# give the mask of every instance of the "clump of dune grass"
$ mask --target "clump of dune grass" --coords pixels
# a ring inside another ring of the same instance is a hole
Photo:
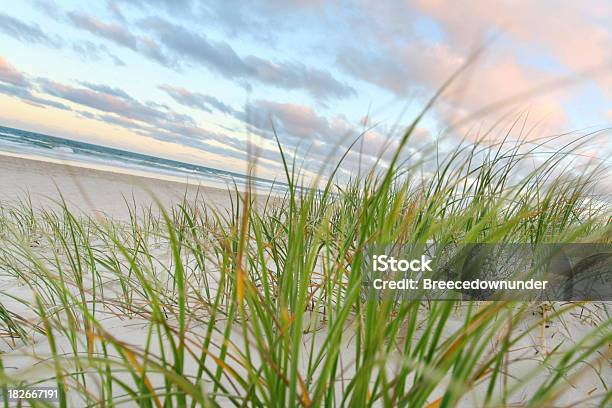
[[[2,337],[0,383],[3,387],[58,385],[60,406],[140,406],[145,407],[194,406],[378,406],[445,407],[460,404],[486,406],[552,406],[586,376],[590,379],[589,391],[575,402],[609,405],[611,322],[606,303],[460,302],[399,301],[363,299],[364,248],[372,242],[447,243],[474,242],[611,242],[609,203],[593,200],[592,193],[602,167],[577,174],[569,163],[583,137],[541,158],[551,140],[464,144],[437,160],[433,173],[423,177],[424,161],[406,162],[402,156],[418,121],[405,132],[388,168],[374,166],[368,174],[343,182],[336,176],[343,159],[339,160],[325,183],[309,189],[300,187],[301,173],[278,144],[288,186],[286,196],[256,194],[250,189],[228,191],[229,209],[210,208],[201,200],[184,201],[171,208],[145,208],[126,200],[129,222],[72,212],[63,199],[45,209],[35,208],[27,201],[0,206],[0,329]],[[564,325],[570,317],[582,324],[578,337],[569,335],[547,342],[537,337],[552,320]]]

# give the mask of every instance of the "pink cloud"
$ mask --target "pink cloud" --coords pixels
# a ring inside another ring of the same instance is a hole
[[[482,59],[477,61],[445,91],[436,108],[445,120],[455,121],[475,112],[484,112],[490,107],[496,107],[489,112],[489,118],[494,120],[509,111],[519,109],[528,109],[534,121],[545,121],[549,126],[551,132],[558,131],[567,125],[567,117],[561,102],[568,96],[568,88],[546,89],[541,92],[533,92],[554,80],[550,74],[532,67],[527,67],[518,62],[514,55],[508,52],[487,55]],[[367,72],[364,78],[403,96],[407,95],[407,91],[416,84],[423,86],[430,90],[436,90],[467,62],[466,52],[454,50],[449,45],[435,44],[412,43],[405,45],[392,45],[386,53],[396,60],[391,68],[379,71],[379,76],[368,76]],[[477,115],[474,120],[483,120],[486,115]],[[380,68],[381,64],[374,67]]]
[[[447,35],[448,40],[457,48],[465,48],[492,30],[501,31],[519,44],[525,45],[542,53],[548,53],[568,68],[576,72],[580,72],[594,68],[610,67],[612,60],[612,31],[602,23],[612,18],[612,2],[582,2],[547,0],[533,2],[525,0],[494,2],[483,0],[459,1],[447,0],[414,0],[414,6],[438,21]],[[596,78],[604,89],[612,93],[612,77],[609,72]]]
[[[416,89],[422,95],[430,95],[464,64],[472,51],[494,32],[501,34],[453,85],[445,93],[435,109],[443,120],[456,120],[477,112],[488,112],[488,117],[479,114],[471,124],[486,127],[508,112],[530,111],[528,128],[538,123],[546,124],[546,129],[540,128],[535,136],[568,130],[569,120],[564,104],[573,96],[574,87],[588,82],[597,85],[603,93],[612,99],[612,33],[604,24],[612,18],[612,3],[549,1],[528,2],[523,0],[494,2],[479,0],[458,1],[450,0],[407,0],[403,4],[382,2],[364,6],[376,27],[369,31],[358,31],[365,44],[340,51],[337,63],[349,74],[389,90],[401,97],[408,98]],[[443,35],[439,41],[418,33],[415,27],[420,14],[430,17],[441,27]],[[574,80],[561,84],[563,75],[574,75]],[[597,76],[591,71],[598,67]]]
[[[306,138],[312,138],[328,128],[328,123],[326,119],[317,115],[313,109],[304,105],[285,103],[280,103],[264,100],[260,100],[253,104],[249,113],[252,117],[250,119],[255,126],[264,129],[270,129],[273,122],[275,126],[281,125],[290,134],[297,137]]]
[[[27,86],[27,81],[23,75],[13,66],[7,61],[4,58],[0,57],[0,82],[9,83],[7,84],[23,87]]]

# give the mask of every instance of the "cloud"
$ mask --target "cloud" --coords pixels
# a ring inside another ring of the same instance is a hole
[[[176,112],[164,105],[150,101],[144,103],[135,99],[122,89],[104,84],[81,81],[79,86],[68,85],[45,78],[31,80],[0,56],[0,93],[18,98],[27,103],[41,107],[52,107],[65,110],[73,110],[70,106],[47,97],[57,98],[79,106],[74,112],[84,118],[96,120],[131,130],[140,134],[183,145],[202,148],[208,151],[210,142],[214,141],[233,146],[234,151],[241,145],[239,139],[230,136],[217,134],[201,128],[191,116]],[[225,107],[220,101],[209,100],[220,108]],[[87,108],[94,111],[85,110],[81,108]]]
[[[322,11],[327,4],[332,4],[332,2],[327,3],[316,1],[286,0],[286,1],[242,2],[203,2],[196,7],[192,11],[186,18],[208,21],[221,29],[230,37],[249,38],[268,44],[273,47],[277,45],[279,37],[287,30],[294,30],[298,25],[309,26],[313,22],[324,17]],[[312,26],[311,33],[315,30]]]
[[[337,63],[348,74],[356,78],[379,86],[401,96],[406,96],[413,85],[417,84],[410,77],[407,66],[394,60],[380,50],[376,51],[366,51],[351,47],[346,47],[338,52]]]
[[[460,5],[451,0],[431,1],[415,0],[415,7],[435,18],[447,33],[450,41],[462,47],[492,29],[501,30],[515,40],[528,44],[532,47],[543,46],[540,50],[551,53],[568,66],[578,70],[595,65],[610,64],[612,56],[610,45],[612,33],[603,24],[605,18],[612,17],[612,6],[606,2],[575,3],[567,1],[543,0],[535,3],[522,0],[493,5],[485,0],[470,0]]]
[[[53,107],[59,109],[70,111],[72,109],[64,104],[48,99],[39,97],[35,95],[29,90],[27,88],[17,87],[0,83],[0,93],[10,96],[18,98],[24,102],[35,106],[43,108],[48,107]]]
[[[226,114],[235,115],[238,113],[233,108],[212,96],[190,91],[184,88],[176,87],[167,84],[165,85],[160,85],[159,88],[164,91],[177,102],[185,106],[201,110],[207,112],[212,113],[214,109]]]
[[[384,1],[359,5],[351,10],[351,16],[338,20],[336,33],[353,26],[351,41],[338,41],[336,61],[339,68],[354,78],[389,91],[399,98],[410,99],[416,95],[422,101],[431,96],[465,62],[471,51],[494,33],[500,34],[485,50],[484,54],[445,93],[432,112],[436,121],[443,125],[445,121],[467,118],[469,114],[496,105],[486,116],[478,116],[470,124],[488,124],[503,115],[520,109],[530,111],[527,128],[541,121],[549,128],[539,128],[535,135],[560,132],[570,127],[588,126],[589,115],[575,114],[583,110],[597,111],[599,102],[583,96],[586,92],[606,94],[609,103],[612,98],[612,32],[609,28],[612,6],[609,2],[580,3],[545,0],[535,3],[520,0],[493,4],[484,0],[457,2],[450,0],[411,0],[401,3]],[[559,78],[573,78],[562,86]],[[599,67],[596,75],[587,71]]]
[[[497,107],[490,112],[496,118],[518,107],[530,110],[532,123],[543,120],[548,124],[551,132],[560,131],[568,122],[563,102],[568,95],[568,88],[546,89],[539,93],[532,92],[557,78],[547,70],[521,64],[514,55],[507,50],[496,50],[473,63],[444,93],[434,109],[438,118],[442,123],[455,122],[468,117],[471,113],[482,112],[488,107]],[[444,43],[427,43],[417,41],[408,43],[390,43],[379,47],[345,48],[339,52],[337,63],[349,75],[388,90],[399,97],[406,98],[418,91],[426,100],[432,95],[455,73],[467,62],[468,53]],[[473,118],[478,121],[486,120],[484,114]]]
[[[24,43],[36,43],[41,44],[55,48],[60,48],[62,45],[62,41],[57,38],[53,38],[44,33],[38,24],[31,24],[25,23],[15,18],[0,12],[0,31]]]
[[[17,86],[26,87],[27,85],[27,81],[23,74],[21,73],[13,66],[7,61],[4,58],[0,57],[0,82],[2,82]]]
[[[94,113],[83,110],[76,112],[81,116],[122,127],[143,135],[187,146],[197,147],[210,152],[210,142],[214,141],[227,145],[239,146],[241,142],[234,137],[218,134],[207,130],[200,127],[193,118],[188,115],[176,112],[163,105],[152,102],[144,103],[135,99],[122,89],[106,85],[86,82],[81,82],[79,87],[60,83],[44,78],[39,78],[37,83],[41,92],[99,112]]]
[[[130,49],[158,62],[163,65],[171,67],[175,67],[176,63],[165,55],[160,48],[157,43],[150,38],[133,34],[124,26],[117,24],[110,24],[102,22],[82,12],[69,12],[68,17],[73,24],[79,28],[106,39],[116,44]]]
[[[174,24],[159,17],[150,17],[141,21],[140,26],[152,33],[155,39],[146,36],[134,34],[125,24],[103,22],[83,12],[74,11],[68,13],[68,17],[74,26],[143,55],[173,69],[180,69],[187,62],[196,63],[228,79],[253,81],[266,85],[289,90],[304,90],[322,102],[331,98],[340,99],[357,96],[356,90],[348,84],[341,82],[328,72],[319,68],[309,67],[300,62],[292,61],[273,62],[254,55],[240,56],[227,42],[210,40],[207,36],[188,29],[183,25]]]
[[[69,110],[71,109],[67,106],[58,102],[37,96],[32,93],[32,85],[29,79],[8,62],[4,58],[0,57],[0,93],[13,97],[18,98],[27,103],[33,105],[40,107],[44,107],[49,106],[65,110]]]
[[[165,13],[173,17],[179,17],[186,21],[205,21],[209,24],[225,28],[230,35],[234,36],[240,33],[248,33],[259,39],[272,39],[266,34],[274,25],[264,24],[272,20],[253,12],[253,8],[261,6],[255,2],[244,3],[240,2],[233,2],[229,4],[222,2],[195,2],[191,0],[117,0],[125,5],[136,7],[151,14],[161,15]]]
[[[265,100],[258,100],[249,105],[248,111],[249,123],[260,129],[268,131],[271,130],[273,125],[281,132],[296,138],[309,139],[323,139],[329,134],[330,130],[329,122],[323,117],[317,115],[313,109],[304,105],[274,102]]]
[[[79,110],[78,114],[84,117],[120,127],[141,135],[154,138],[163,141],[191,147],[203,150],[209,153],[221,154],[225,157],[232,157],[246,159],[245,149],[245,142],[235,137],[216,133],[202,128],[189,116],[172,111],[160,104],[139,102],[124,91],[104,84],[81,83],[82,87],[75,87],[47,80],[40,79],[41,90],[49,94],[102,113]],[[271,152],[265,152],[266,157],[270,157]]]
[[[60,20],[61,17],[59,12],[59,8],[56,3],[52,0],[30,0],[33,5],[42,12],[48,16],[56,20]]]
[[[384,159],[398,147],[398,134],[392,134],[390,130],[383,126],[371,127],[360,124],[352,123],[342,115],[327,117],[318,114],[310,107],[298,104],[282,103],[265,100],[257,100],[250,104],[245,113],[246,118],[245,122],[258,134],[267,138],[273,138],[272,125],[279,136],[283,138],[283,143],[289,147],[308,146],[309,152],[307,156],[316,161],[326,159],[330,153],[341,155],[360,134],[361,138],[359,143],[353,147],[353,151],[367,158],[377,158],[382,154]],[[413,145],[421,147],[427,144],[431,144],[431,139],[424,129],[418,131],[420,138]]]
[[[38,81],[42,91],[50,95],[98,110],[106,112],[114,113],[134,119],[143,121],[151,117],[158,118],[162,115],[139,104],[134,105],[129,101],[112,94],[91,89],[74,87],[43,78]]]
[[[192,9],[194,4],[193,0],[121,0],[125,3],[128,3],[132,5],[136,5],[142,8],[148,9],[153,8],[161,9],[173,14],[177,13],[181,14],[185,13],[189,13]]]
[[[97,84],[85,81],[81,81],[80,84],[91,90],[104,94],[120,98],[126,100],[130,101],[134,101],[134,99],[122,89],[114,87],[104,84]]]
[[[112,0],[107,0],[107,7],[108,11],[112,14],[115,19],[123,23],[126,23],[127,21],[119,5],[116,1]]]
[[[35,43],[58,49],[64,46],[65,42],[55,35],[51,36],[43,32],[39,25],[35,24],[28,24],[0,12],[0,31],[22,42],[30,44]],[[93,43],[90,41],[76,41],[71,44],[72,50],[77,53],[80,57],[86,61],[100,61],[103,57],[107,57],[117,66],[124,66],[125,64],[122,60],[113,54],[103,45]],[[44,3],[40,2],[35,4],[49,15],[48,10],[41,7],[53,7],[52,3]],[[59,15],[56,8],[54,13],[50,15],[52,18],[59,19]]]
[[[202,64],[228,78],[241,77],[249,75],[250,69],[227,43],[223,42],[211,42],[203,35],[197,34],[181,26],[172,24],[160,18],[148,18],[142,25],[152,31],[162,44],[177,54]]]
[[[177,123],[195,126],[195,121],[190,116],[172,111],[153,107],[136,100],[120,89],[101,84],[82,83],[83,87],[75,87],[43,78],[38,80],[41,91],[58,98],[64,99],[68,101],[101,111],[115,114],[127,119],[143,122],[149,126],[153,125],[168,129]]]
[[[348,85],[337,80],[328,72],[315,68],[308,67],[301,63],[295,62],[283,62],[275,63],[253,55],[247,56],[243,58],[238,55],[231,46],[224,42],[210,40],[205,36],[169,22],[160,18],[149,18],[142,23],[143,27],[149,29],[166,48],[172,51],[177,55],[203,65],[226,78],[253,80],[268,85],[285,89],[304,89],[313,96],[321,99],[336,98],[340,99],[356,95],[356,91]]]
[[[305,105],[278,102],[266,100],[257,100],[248,105],[245,115],[249,131],[269,140],[273,140],[272,124],[285,151],[290,153],[297,152],[300,160],[305,160],[306,167],[315,173],[325,168],[326,164],[335,162],[350,148],[341,168],[343,176],[350,177],[359,172],[369,171],[374,164],[385,167],[399,148],[399,142],[406,126],[390,127],[383,124],[372,125],[367,119],[355,124],[342,115],[323,116],[310,107]],[[415,131],[408,146],[401,152],[399,159],[401,163],[415,163],[428,156],[436,145],[431,134],[427,129],[419,127]],[[434,165],[430,163],[425,168],[429,169]]]
[[[459,7],[457,3],[452,1],[439,1],[435,2],[416,0],[416,5],[421,11],[428,14],[439,21],[442,27],[448,34],[448,38],[458,46],[464,45],[468,41],[474,41],[475,34],[495,30],[501,31],[518,46],[528,47],[542,54],[547,55],[573,72],[581,74],[594,68],[606,70],[593,79],[598,82],[609,98],[612,98],[612,76],[610,70],[612,66],[612,32],[609,27],[609,22],[612,17],[612,2],[580,2],[545,0],[534,2],[520,1],[506,2],[494,5],[484,0],[472,0],[464,3]],[[457,12],[465,11],[470,10],[459,18]]]
[[[249,56],[244,59],[246,63],[254,72],[253,77],[263,83],[286,89],[306,89],[310,94],[316,98],[326,99],[330,97],[341,99],[357,95],[356,90],[348,85],[337,80],[328,72],[323,70],[308,67],[301,63],[297,62],[286,62],[276,63],[253,56]]]
[[[337,2],[330,1],[326,2],[319,0],[282,0],[229,2],[215,1],[201,2],[203,1],[181,0],[174,1],[166,0],[122,0],[126,4],[135,5],[146,11],[154,10],[158,14],[164,12],[173,17],[179,17],[184,21],[206,21],[208,25],[213,25],[222,29],[231,37],[248,37],[271,44],[276,43],[278,34],[287,29],[294,29],[297,23],[304,23],[304,17],[310,17],[319,18],[323,17],[322,9]]]
[[[114,64],[116,66],[126,66],[125,62],[115,55],[110,52],[106,46],[99,44],[94,43],[90,41],[80,41],[72,44],[72,48],[83,60],[87,62],[94,61],[99,61],[106,57],[110,59]]]

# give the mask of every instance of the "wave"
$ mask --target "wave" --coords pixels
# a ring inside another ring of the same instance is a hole
[[[94,144],[81,142],[24,130],[0,126],[0,150],[16,153],[21,153],[58,160],[66,160],[66,154],[70,154],[70,160],[86,164],[99,164],[121,168],[128,170],[137,170],[160,175],[168,175],[186,180],[196,180],[215,187],[244,186],[250,181],[256,188],[281,194],[287,191],[287,184],[256,177],[250,178],[242,174],[217,169],[191,163],[177,161]]]
[[[64,146],[56,146],[52,148],[52,149],[59,152],[68,153],[74,153],[74,151],[72,148]]]

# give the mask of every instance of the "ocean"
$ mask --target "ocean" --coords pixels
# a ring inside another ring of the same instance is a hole
[[[111,169],[118,172],[133,173],[178,181],[186,181],[222,188],[245,187],[250,179],[245,175],[204,166],[137,153],[129,151],[66,139],[54,136],[7,127],[0,125],[0,153],[5,152],[43,160],[61,161],[66,163],[85,167]],[[260,191],[271,191],[275,193],[282,193],[286,191],[288,186],[284,183],[269,180],[261,178],[250,178],[253,187]]]

